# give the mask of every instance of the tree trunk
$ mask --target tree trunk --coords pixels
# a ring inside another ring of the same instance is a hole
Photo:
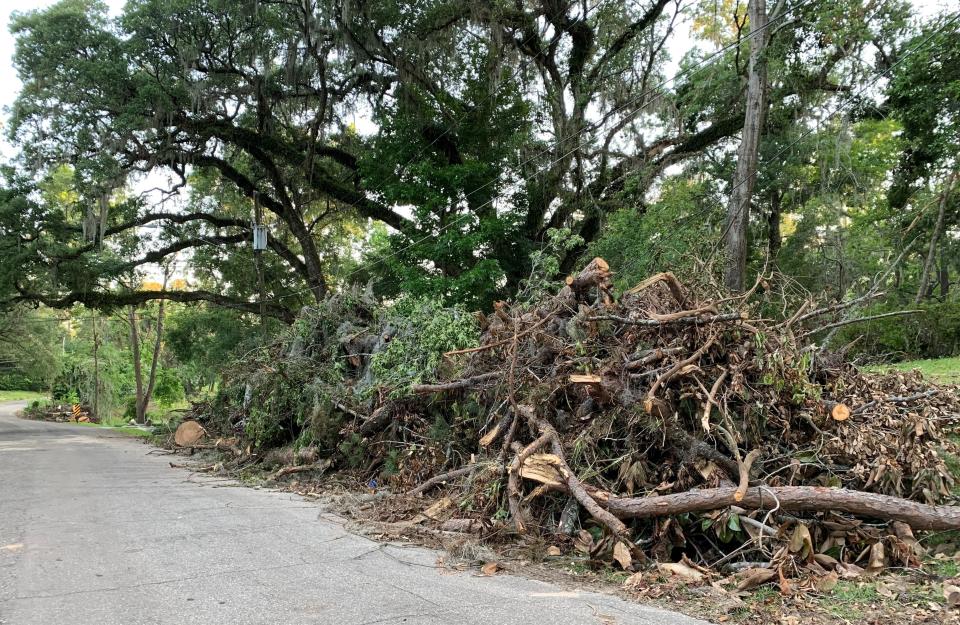
[[[923,268],[914,303],[918,304],[927,296],[939,241],[943,228],[947,203],[957,178],[958,172],[954,171],[950,176],[942,193],[938,205],[938,212],[927,255]]]
[[[142,399],[142,406],[139,411],[138,422],[145,425],[147,421],[147,411],[155,385],[164,326],[165,306],[165,301],[160,299],[158,306],[156,334],[149,374],[148,383]],[[166,285],[166,279],[163,284]]]
[[[948,260],[943,250],[941,245],[938,277],[941,299],[945,301],[948,295],[950,283],[949,276],[949,267]]]
[[[868,518],[900,521],[908,524],[912,529],[939,530],[960,529],[960,506],[931,506],[896,497],[846,489],[811,486],[749,488],[741,501],[735,501],[736,486],[697,490],[661,496],[634,498],[610,498],[605,507],[621,519],[647,518],[721,509],[733,505],[746,509],[772,509],[777,507],[782,511],[838,511]]]
[[[130,334],[131,350],[133,361],[136,393],[135,398],[135,420],[139,423],[145,423],[145,414],[143,398],[144,397],[142,367],[141,362],[139,329],[135,306],[130,306],[128,313],[128,320],[130,328]]]
[[[741,142],[738,152],[738,158],[728,206],[725,233],[726,250],[725,283],[729,289],[743,291],[746,271],[747,241],[750,207],[757,170],[759,142],[765,106],[767,85],[766,66],[764,56],[768,37],[766,31],[767,17],[765,0],[750,0],[748,11],[751,37],[746,104]]]

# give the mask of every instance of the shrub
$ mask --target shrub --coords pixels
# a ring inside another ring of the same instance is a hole
[[[911,315],[890,317],[851,325],[840,328],[831,345],[838,348],[855,341],[849,351],[850,357],[865,362],[875,362],[952,356],[960,353],[960,301],[948,300],[944,302],[931,302],[918,305],[886,302],[864,309],[861,316],[868,316],[906,309],[920,309],[922,313]]]

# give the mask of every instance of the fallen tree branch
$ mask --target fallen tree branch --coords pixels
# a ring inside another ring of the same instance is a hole
[[[728,375],[728,370],[724,369],[712,385],[707,395],[706,400],[701,418],[701,425],[705,432],[709,432],[710,428],[709,421],[712,408],[716,403],[715,398],[720,386],[725,380]]]
[[[366,436],[384,429],[393,417],[392,406],[391,402],[387,402],[374,410],[368,418],[360,425],[359,434]]]
[[[493,463],[487,462],[479,462],[434,476],[408,492],[408,495],[413,496],[421,494],[446,481],[469,474],[480,468],[489,466]]]
[[[653,319],[633,319],[615,315],[598,315],[585,318],[588,321],[599,321],[608,320],[630,325],[645,326],[686,325],[703,325],[712,323],[742,321],[747,319],[746,313],[727,313],[715,315],[692,317],[682,317],[670,320],[660,321]]]
[[[674,355],[684,352],[686,348],[680,347],[670,347],[668,348],[657,348],[646,351],[642,353],[634,360],[629,361],[624,365],[624,369],[631,371],[641,368],[652,363],[663,359],[670,355]]]
[[[522,406],[521,408],[525,417],[540,430],[542,434],[538,441],[546,438],[550,441],[553,454],[558,458],[559,464],[557,468],[569,492],[591,515],[595,519],[607,527],[615,536],[624,537],[628,535],[628,529],[620,520],[599,505],[597,501],[589,494],[566,462],[562,444],[553,426],[545,420],[537,418],[533,409],[528,406]]]
[[[933,389],[923,392],[905,396],[893,396],[882,399],[887,403],[907,403],[934,396],[940,393],[940,389]],[[860,406],[850,414],[853,415],[859,415],[878,404],[877,400],[872,400]]]
[[[526,529],[523,510],[520,506],[520,487],[519,476],[522,465],[526,459],[549,442],[549,435],[545,433],[522,449],[518,443],[514,443],[515,455],[508,472],[508,504],[514,523],[517,533],[524,533]]]
[[[481,374],[446,383],[424,384],[416,384],[411,387],[413,392],[417,394],[428,394],[444,392],[474,387],[481,383],[500,377],[500,372],[495,371]]]
[[[703,307],[691,310],[682,310],[674,313],[660,314],[649,312],[647,314],[650,319],[661,322],[669,322],[684,318],[719,314],[715,306],[709,305]]]
[[[689,365],[694,363],[702,357],[713,344],[715,340],[715,336],[711,336],[706,342],[689,357],[677,363],[669,370],[657,378],[648,391],[643,405],[645,411],[649,414],[653,414],[656,400],[656,393],[659,388],[670,381],[680,370]]]
[[[682,493],[641,498],[610,498],[606,503],[606,509],[621,519],[648,518],[716,510],[735,505],[745,509],[768,509],[778,502],[782,511],[838,511],[869,518],[904,522],[914,529],[929,530],[960,530],[960,506],[932,506],[897,497],[846,489],[814,486],[787,486],[778,487],[749,488],[740,502],[735,501],[736,487],[726,487],[689,491]]]
[[[922,313],[926,311],[920,310],[904,310],[900,311],[896,311],[880,314],[844,320],[824,325],[800,335],[799,339],[803,339],[811,335],[816,334],[825,330],[833,329],[853,324],[866,322],[878,319]]]
[[[855,306],[865,301],[878,298],[886,294],[883,292],[869,292],[866,294],[849,301],[835,303],[835,304],[820,308],[795,317],[781,325],[789,326],[795,323],[801,323],[809,319],[827,314]]]
[[[315,470],[322,470],[327,468],[331,465],[328,459],[327,461],[323,462],[306,465],[299,465],[283,467],[270,476],[270,480],[276,480],[288,475]]]
[[[671,272],[663,272],[654,275],[646,279],[624,293],[624,295],[634,295],[660,282],[665,282],[679,306],[684,306],[686,302],[686,295],[685,290],[675,275]]]

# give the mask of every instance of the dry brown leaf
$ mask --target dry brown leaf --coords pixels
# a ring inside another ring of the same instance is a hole
[[[498,562],[486,562],[481,568],[481,575],[486,576],[491,576],[495,575],[501,568]]]
[[[451,498],[447,497],[443,497],[430,506],[421,513],[415,521],[421,522],[427,520],[444,520],[445,513],[453,508],[455,504]]]
[[[659,563],[657,566],[658,570],[671,576],[676,576],[685,581],[698,582],[702,581],[706,578],[703,573],[688,565],[682,562],[676,563]]]
[[[622,588],[630,590],[636,590],[644,586],[645,587],[644,572],[640,571],[629,576],[623,583]]]
[[[893,585],[884,583],[878,583],[875,587],[876,592],[881,596],[886,598],[891,599],[897,596],[897,590]]]
[[[574,543],[575,548],[582,553],[589,554],[592,552],[594,545],[594,540],[592,535],[585,530],[580,530],[575,538]]]
[[[863,575],[864,569],[852,563],[837,563],[837,571],[842,579],[856,579]]]
[[[789,550],[792,553],[798,553],[800,557],[806,560],[811,560],[814,551],[811,536],[808,528],[803,523],[798,523],[794,528],[790,541]]]
[[[613,557],[620,565],[625,570],[632,570],[633,566],[632,558],[629,546],[625,542],[621,541],[616,543],[613,550]]]
[[[792,594],[792,588],[789,580],[784,576],[782,564],[777,570],[778,580],[780,592],[783,595],[788,595]]]
[[[821,566],[829,570],[833,569],[837,566],[839,562],[834,557],[822,553],[818,553],[814,555],[814,561]]]
[[[871,546],[870,549],[869,561],[866,570],[871,573],[878,573],[885,568],[885,549],[882,541],[878,541]]]
[[[949,608],[955,608],[960,607],[960,587],[953,584],[944,583],[942,589],[944,598]]]
[[[771,569],[761,569],[748,569],[744,574],[743,578],[736,587],[737,591],[751,590],[776,578],[778,573]]]
[[[547,549],[546,554],[549,557],[553,557],[560,556],[562,553],[559,547],[555,545],[552,545]]]

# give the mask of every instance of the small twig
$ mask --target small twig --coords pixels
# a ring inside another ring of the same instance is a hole
[[[701,424],[705,432],[710,432],[709,421],[712,406],[716,405],[715,398],[720,386],[725,380],[728,374],[728,372],[725,368],[714,382],[707,396],[701,419]]]
[[[651,401],[655,398],[656,392],[661,386],[667,383],[682,369],[686,366],[695,362],[712,346],[715,340],[716,336],[711,336],[700,348],[687,358],[677,363],[668,371],[656,379],[647,393],[647,402]]]

